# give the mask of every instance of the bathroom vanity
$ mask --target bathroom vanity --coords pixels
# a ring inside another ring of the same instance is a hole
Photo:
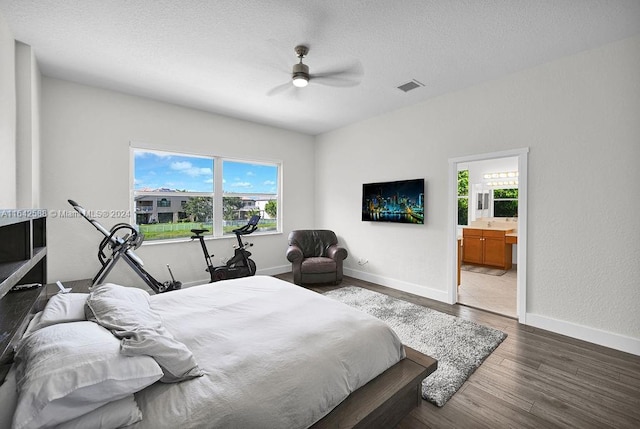
[[[498,219],[500,220],[482,220],[474,221],[468,226],[463,228],[462,235],[462,263],[469,264],[479,265],[508,270],[512,268],[512,246],[517,243],[517,222]]]

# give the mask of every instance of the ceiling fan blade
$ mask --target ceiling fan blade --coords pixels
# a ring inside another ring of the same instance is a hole
[[[272,96],[276,95],[281,94],[288,91],[293,88],[294,89],[295,89],[292,83],[290,81],[279,85],[269,90],[266,95],[268,96]]]
[[[362,64],[358,61],[357,61],[344,68],[317,73],[310,74],[310,80],[315,83],[318,83],[330,86],[346,87],[351,86],[357,86],[361,81],[363,74]]]
[[[291,82],[287,82],[273,88],[267,92],[267,96],[271,96],[282,95],[290,99],[300,100],[301,92],[301,88],[296,88]]]
[[[327,86],[340,87],[352,87],[357,86],[361,83],[359,79],[353,79],[345,78],[338,76],[324,76],[318,77],[313,75],[310,80],[310,84],[319,84]]]

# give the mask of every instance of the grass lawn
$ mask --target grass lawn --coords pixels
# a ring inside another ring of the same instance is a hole
[[[179,223],[168,223],[146,224],[139,225],[140,232],[144,234],[145,240],[154,240],[188,237],[192,236],[191,229],[207,229],[211,232],[207,233],[211,236],[212,224],[205,224],[198,222],[181,222]],[[261,220],[259,224],[259,231],[275,231],[277,227],[275,220]],[[233,225],[223,226],[223,234],[228,235],[233,234],[233,230],[242,226]]]
[[[172,238],[190,237],[192,234],[190,229],[209,229],[211,232],[211,225],[204,224],[200,222],[185,222],[183,223],[167,223],[147,224],[139,225],[140,232],[144,233],[145,240],[171,239]]]

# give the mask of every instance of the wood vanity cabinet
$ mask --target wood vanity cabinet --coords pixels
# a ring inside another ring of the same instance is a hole
[[[472,264],[483,265],[500,268],[506,270],[511,269],[512,265],[512,244],[506,244],[505,234],[509,231],[469,228],[463,228],[463,253],[462,262]]]
[[[481,265],[484,263],[484,249],[482,237],[482,229],[469,229],[465,228],[463,231],[463,250],[462,263],[478,264]]]

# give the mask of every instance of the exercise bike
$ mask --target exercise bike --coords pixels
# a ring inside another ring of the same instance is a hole
[[[167,263],[167,268],[171,277],[171,281],[161,282],[157,280],[143,268],[143,261],[133,251],[141,245],[144,239],[143,234],[139,233],[132,225],[124,223],[119,223],[115,225],[109,230],[102,226],[97,220],[90,218],[88,212],[81,206],[73,200],[68,200],[71,206],[100,232],[105,236],[99,245],[98,254],[98,258],[101,264],[101,268],[92,281],[92,286],[103,283],[104,280],[118,260],[122,259],[130,266],[155,293],[160,293],[174,290],[181,289],[182,283],[174,278],[170,267]]]
[[[238,244],[235,248],[234,256],[225,263],[227,264],[220,266],[213,266],[211,257],[215,255],[209,253],[205,244],[203,233],[210,231],[206,229],[192,229],[191,231],[194,235],[190,238],[199,240],[201,245],[207,267],[205,271],[209,272],[210,276],[210,283],[228,279],[252,276],[256,273],[256,263],[250,258],[251,254],[244,246],[252,246],[252,243],[243,243],[242,236],[251,234],[258,229],[259,215],[255,215],[250,218],[248,223],[242,227],[233,230],[237,238]]]

